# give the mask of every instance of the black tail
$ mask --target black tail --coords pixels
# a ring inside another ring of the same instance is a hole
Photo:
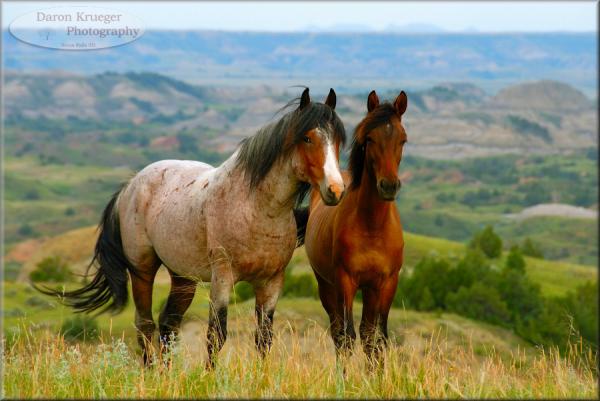
[[[297,229],[297,243],[296,247],[300,247],[304,244],[307,224],[309,217],[309,207],[304,207],[300,208],[294,208],[294,215],[296,223]]]
[[[32,285],[39,291],[45,294],[60,297],[64,304],[73,308],[78,312],[92,312],[106,305],[98,314],[108,311],[118,313],[126,306],[128,298],[128,271],[135,273],[135,269],[125,255],[123,249],[118,215],[115,209],[115,204],[121,189],[113,195],[105,209],[99,226],[100,232],[95,248],[94,256],[88,268],[95,264],[97,265],[97,270],[91,282],[83,287],[72,291],[64,291],[51,289],[46,287],[42,288]]]

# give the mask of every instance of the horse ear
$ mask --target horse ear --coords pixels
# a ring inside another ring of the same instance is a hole
[[[309,88],[306,88],[303,92],[301,96],[299,108],[301,110],[303,109],[310,103]]]
[[[329,106],[331,109],[335,109],[336,105],[336,94],[332,87],[331,87],[328,95],[325,101],[325,104]]]
[[[399,116],[403,115],[407,108],[407,96],[405,92],[401,90],[401,92],[396,99],[394,103],[394,107]]]
[[[379,99],[374,89],[373,91],[371,91],[368,97],[367,105],[368,111],[369,112],[373,111],[375,108],[379,106]]]

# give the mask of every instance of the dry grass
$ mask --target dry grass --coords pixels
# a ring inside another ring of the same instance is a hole
[[[300,304],[298,309],[278,315],[272,352],[266,360],[260,360],[253,348],[251,304],[247,302],[235,308],[230,317],[230,335],[214,372],[205,371],[204,335],[207,324],[201,320],[189,321],[185,326],[179,345],[175,348],[171,366],[156,365],[153,369],[143,369],[129,330],[123,336],[103,334],[103,340],[98,344],[70,344],[47,329],[36,331],[32,325],[23,327],[18,338],[8,340],[3,356],[4,374],[3,396],[11,398],[96,398],[100,397],[199,398],[213,397],[370,398],[430,397],[437,398],[595,398],[597,394],[597,379],[589,364],[581,363],[581,350],[575,346],[570,356],[563,358],[553,351],[547,352],[517,345],[511,349],[496,349],[488,337],[480,342],[481,330],[466,330],[461,320],[445,318],[449,323],[427,332],[427,327],[414,323],[419,316],[404,311],[405,329],[394,331],[384,368],[374,373],[367,373],[365,359],[358,342],[355,354],[347,361],[345,377],[336,360],[331,341],[322,322],[307,319]]]

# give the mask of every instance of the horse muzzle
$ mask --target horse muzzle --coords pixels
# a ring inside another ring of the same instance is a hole
[[[320,187],[320,191],[321,197],[325,205],[330,206],[334,206],[338,204],[341,200],[345,193],[345,185],[333,185],[321,184]]]
[[[401,187],[401,182],[399,179],[393,180],[389,180],[383,179],[378,182],[377,188],[380,198],[386,201],[391,201],[395,200],[397,193]]]

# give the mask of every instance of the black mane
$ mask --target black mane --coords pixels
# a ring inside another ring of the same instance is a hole
[[[393,105],[389,101],[381,104],[366,116],[356,127],[350,152],[348,168],[351,175],[351,181],[350,188],[358,188],[360,185],[364,166],[365,152],[365,141],[367,133],[384,124],[388,123],[393,116],[397,116],[397,113]]]
[[[251,189],[256,188],[271,170],[277,160],[290,154],[294,146],[303,140],[305,133],[318,127],[331,126],[327,132],[331,132],[335,140],[340,140],[342,147],[345,142],[345,130],[343,124],[333,109],[322,103],[311,102],[301,110],[297,108],[284,115],[281,119],[262,128],[253,136],[243,140],[237,157],[237,164],[244,172],[249,185]],[[296,194],[296,203],[300,203],[310,188],[310,183],[301,183]],[[287,109],[299,103],[299,97],[288,103],[280,111]]]

